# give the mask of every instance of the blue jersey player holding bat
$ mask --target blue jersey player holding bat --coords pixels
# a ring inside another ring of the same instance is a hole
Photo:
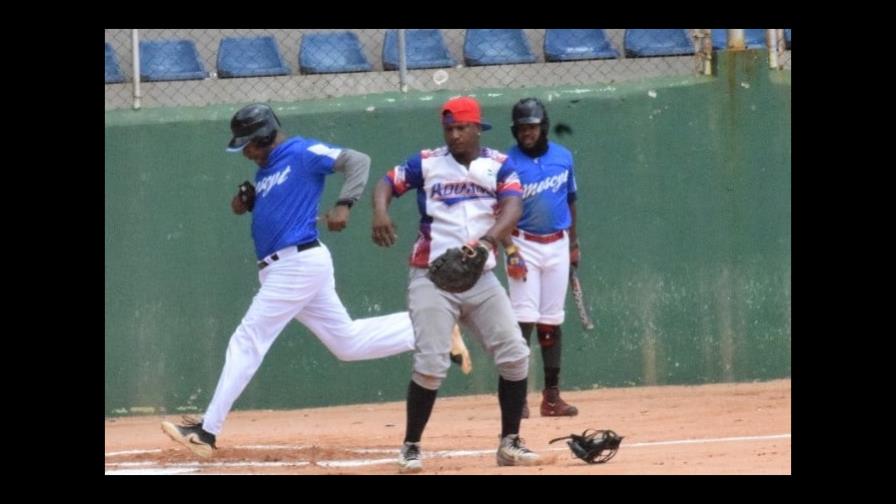
[[[513,107],[511,129],[517,143],[507,152],[517,168],[523,188],[523,214],[511,235],[503,241],[506,255],[509,293],[515,314],[525,340],[529,345],[532,330],[535,326],[543,360],[545,382],[540,410],[542,416],[575,416],[579,411],[560,397],[559,386],[562,340],[561,326],[565,316],[564,307],[571,265],[577,267],[579,260],[579,246],[576,234],[576,186],[573,156],[567,148],[548,140],[549,119],[544,105],[537,98],[524,98]],[[523,409],[523,418],[529,418],[528,403]]]

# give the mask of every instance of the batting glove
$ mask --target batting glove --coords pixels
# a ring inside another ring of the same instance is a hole
[[[507,256],[507,264],[506,268],[508,276],[515,279],[525,281],[527,278],[527,274],[528,270],[524,259],[515,245],[510,246],[505,248],[505,252]]]

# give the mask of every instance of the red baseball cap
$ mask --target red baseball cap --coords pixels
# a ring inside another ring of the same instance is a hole
[[[491,125],[482,121],[480,105],[474,98],[466,96],[449,99],[443,106],[441,110],[442,124],[449,124],[467,122],[480,124],[483,130],[487,130],[491,129]]]

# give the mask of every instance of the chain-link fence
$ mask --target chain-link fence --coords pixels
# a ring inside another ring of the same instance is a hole
[[[704,74],[710,39],[714,47],[725,47],[724,30],[682,29],[676,30],[600,29],[466,29],[389,30],[377,29],[339,30],[192,29],[106,29],[105,110],[134,107],[189,106],[260,101],[289,101],[405,90],[428,91],[446,89],[462,92],[477,88],[517,88],[608,83],[659,76]],[[777,30],[779,67],[790,69],[790,30]],[[756,47],[758,35],[767,30],[745,30],[746,47]],[[139,86],[134,82],[135,52],[139,59]],[[400,72],[402,58],[408,70]]]

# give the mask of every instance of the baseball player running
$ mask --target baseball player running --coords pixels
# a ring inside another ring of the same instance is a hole
[[[560,397],[559,378],[561,359],[561,332],[570,264],[577,266],[579,259],[579,246],[576,236],[575,217],[576,187],[573,158],[569,149],[548,140],[549,119],[544,105],[537,98],[524,98],[512,108],[512,132],[517,142],[507,153],[515,165],[523,187],[523,214],[511,236],[504,240],[510,298],[522,334],[528,346],[533,325],[537,328],[537,336],[542,352],[545,382],[540,410],[542,416],[575,416],[579,411]],[[528,403],[524,408],[523,417],[529,418]]]
[[[414,336],[408,312],[355,320],[350,318],[335,289],[333,262],[328,248],[319,241],[316,218],[326,176],[336,172],[344,172],[345,178],[337,203],[325,214],[329,231],[340,231],[346,227],[352,205],[362,194],[368,178],[370,158],[361,152],[298,136],[287,138],[271,107],[263,104],[253,104],[239,110],[231,120],[232,139],[227,150],[240,153],[258,165],[254,187],[249,184],[246,192],[237,194],[230,205],[235,214],[252,211],[252,235],[258,260],[260,288],[243,319],[230,338],[223,368],[214,394],[202,420],[177,425],[166,421],[162,422],[163,431],[198,455],[210,457],[229,410],[256,372],[269,348],[290,320],[295,319],[306,325],[339,360],[351,361],[386,357],[414,349]],[[451,326],[444,328],[445,336],[451,333]]]
[[[446,101],[441,110],[441,120],[446,146],[418,153],[392,169],[378,184],[374,192],[373,241],[382,247],[395,244],[395,229],[387,211],[392,199],[416,188],[416,201],[421,217],[418,236],[411,253],[408,300],[416,345],[413,361],[413,370],[407,393],[406,431],[399,459],[400,473],[422,471],[420,440],[433,408],[437,393],[450,365],[448,353],[450,340],[447,336],[458,321],[469,330],[493,359],[500,373],[498,391],[502,423],[499,446],[496,455],[498,465],[534,465],[540,457],[527,448],[519,436],[522,409],[525,399],[530,351],[522,339],[506,292],[492,271],[496,263],[494,252],[498,244],[513,228],[521,212],[521,187],[511,159],[496,150],[480,147],[480,133],[491,126],[482,122],[479,103],[471,97],[459,97]],[[458,294],[438,289],[427,276],[427,269],[433,260],[450,248],[459,247],[466,243],[477,249],[485,246],[487,256],[484,271],[472,288]]]

